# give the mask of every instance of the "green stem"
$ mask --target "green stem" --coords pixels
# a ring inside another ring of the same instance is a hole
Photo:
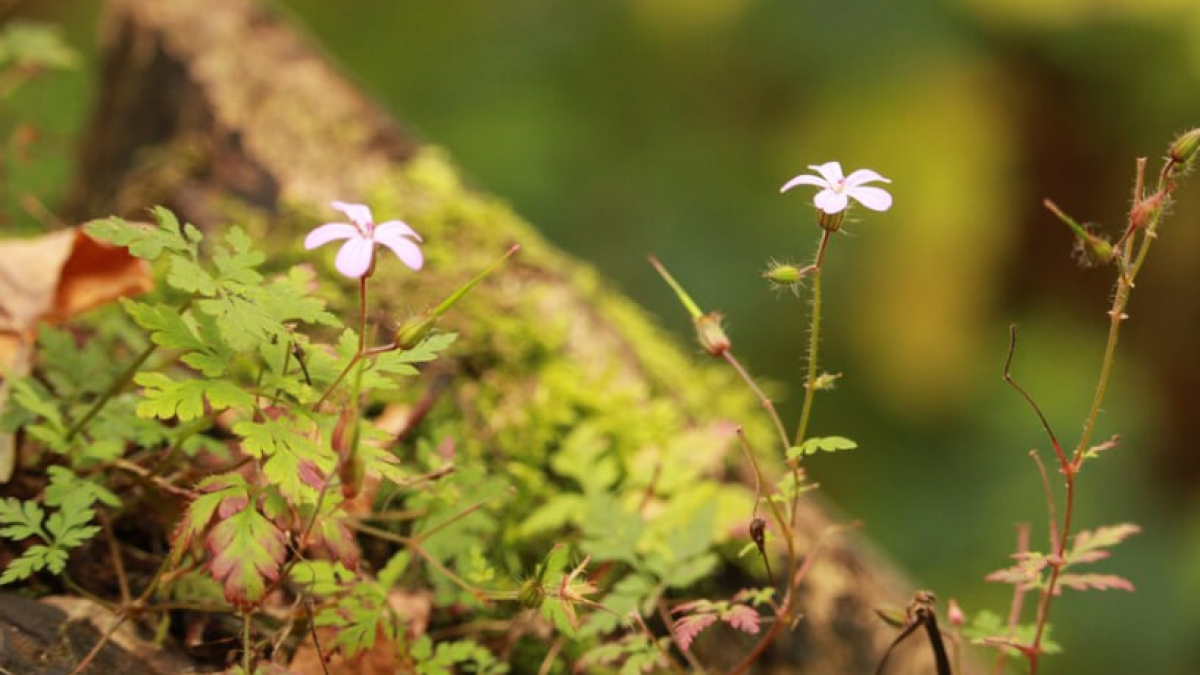
[[[1037,610],[1035,634],[1029,652],[1030,675],[1036,675],[1041,645],[1062,568],[1062,558],[1070,540],[1075,498],[1075,478],[1086,456],[1110,382],[1122,322],[1127,318],[1125,313],[1136,278],[1145,261],[1163,215],[1161,206],[1148,218],[1144,228],[1135,228],[1135,223],[1131,220],[1127,238],[1123,236],[1117,260],[1118,277],[1109,314],[1110,324],[1096,389],[1079,441],[1072,455],[1070,464],[1064,468],[1066,491],[1064,499],[1063,521],[1055,551],[1057,563],[1053,565],[1046,585],[1042,590]],[[1146,162],[1144,158],[1138,160],[1134,194],[1134,209],[1143,201],[1144,174]],[[1166,203],[1171,187],[1169,173],[1165,168],[1159,179],[1157,194],[1162,197],[1160,203]]]
[[[78,434],[105,406],[114,396],[130,382],[144,364],[157,349],[158,345],[151,342],[111,383],[80,419],[76,421],[66,433],[65,440],[69,442],[75,438]]]
[[[360,278],[360,305],[359,342],[358,353],[360,356],[365,352],[367,315],[367,274]]]
[[[739,376],[759,399],[760,404],[768,413],[780,439],[785,456],[789,447],[787,435],[781,419],[772,402],[765,394],[729,350],[723,353],[723,358],[732,366]]]
[[[65,440],[69,442],[75,438],[86,426],[105,406],[112,398],[132,380],[139,370],[157,349],[158,345],[151,341],[126,369],[115,378],[81,418],[75,422],[65,435]],[[178,313],[182,314],[190,308],[193,298],[189,298],[177,309]]]
[[[805,396],[800,419],[792,445],[797,446],[802,444],[806,437],[816,390],[815,383],[818,376],[818,358],[821,323],[822,294],[821,283],[823,258],[832,233],[826,229],[822,236],[811,272],[812,286],[810,328],[810,335],[805,386]]]

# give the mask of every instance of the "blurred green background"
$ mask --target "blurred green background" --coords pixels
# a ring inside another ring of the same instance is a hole
[[[1124,224],[1136,156],[1160,157],[1176,133],[1200,124],[1200,4],[1194,0],[523,0],[385,1],[279,0],[363,86],[422,138],[447,148],[481,188],[505,197],[559,246],[590,262],[691,345],[686,316],[645,260],[658,254],[705,308],[723,310],[736,348],[755,372],[775,386],[789,420],[796,417],[804,346],[806,302],[768,288],[759,276],[769,259],[807,262],[818,238],[808,189],[780,196],[777,188],[807,165],[837,159],[848,170],[868,166],[891,178],[895,207],[883,215],[860,210],[829,252],[822,367],[844,374],[835,391],[818,398],[814,433],[850,435],[862,449],[809,465],[829,496],[923,586],[959,600],[966,610],[1007,610],[1008,588],[981,582],[985,574],[1007,564],[1017,522],[1035,523],[1035,546],[1045,541],[1045,507],[1029,449],[1047,447],[1034,415],[1000,379],[1010,322],[1022,327],[1015,372],[1068,444],[1073,442],[1091,398],[1105,331],[1110,273],[1074,265],[1071,234],[1040,207],[1044,197],[1115,235]],[[1190,177],[1135,292],[1099,437],[1121,433],[1123,444],[1087,468],[1080,478],[1080,528],[1133,520],[1145,528],[1102,566],[1135,581],[1137,593],[1070,593],[1055,605],[1055,636],[1067,652],[1048,661],[1049,672],[1192,674],[1200,658],[1200,455],[1193,438],[1200,378],[1200,178]],[[53,207],[70,171],[68,154],[87,113],[96,71],[95,63],[26,88],[5,111],[4,224],[29,224]],[[0,17],[23,11],[63,24],[72,43],[92,58],[98,2],[0,1]],[[16,119],[35,121],[36,149],[16,148],[10,132]]]

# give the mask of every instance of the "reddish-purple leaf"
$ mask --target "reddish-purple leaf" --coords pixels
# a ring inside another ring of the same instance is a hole
[[[1040,578],[1040,568],[1033,570],[1021,565],[1011,567],[995,571],[989,574],[985,577],[985,581],[992,582],[1024,586],[1030,586],[1036,584]]]
[[[315,462],[306,459],[300,461],[298,465],[298,475],[302,482],[319,491],[324,485],[324,477],[320,469]]]
[[[1101,549],[1112,547],[1142,530],[1137,524],[1123,523],[1090,530],[1081,531],[1075,536],[1073,549],[1067,554],[1067,563],[1075,563],[1090,562],[1101,559],[1108,554]]]
[[[680,650],[687,651],[698,634],[717,620],[716,614],[696,614],[682,617],[675,622],[673,628]]]
[[[202,494],[193,500],[189,505],[185,514],[180,520],[172,536],[172,549],[171,557],[176,565],[184,553],[192,547],[193,543],[209,526],[219,507],[240,494],[245,499],[246,482],[237,474],[227,474],[206,479],[197,485]]]
[[[734,604],[727,612],[723,614],[722,619],[731,626],[745,633],[754,634],[758,633],[760,628],[759,621],[760,617],[756,611],[746,605]]]
[[[332,516],[318,518],[310,536],[310,547],[324,552],[341,563],[349,570],[356,570],[360,556],[360,550],[353,534],[347,526],[344,518],[337,518]]]
[[[1058,580],[1059,585],[1082,591],[1090,589],[1101,590],[1115,589],[1133,592],[1135,588],[1131,582],[1117,575],[1099,574],[1061,574]]]
[[[694,612],[710,612],[714,610],[714,603],[706,599],[700,599],[680,604],[671,609],[671,614],[684,614]]]
[[[1090,458],[1095,458],[1102,452],[1116,447],[1119,443],[1120,439],[1120,435],[1114,435],[1106,441],[1088,448],[1084,455]]]
[[[253,508],[246,508],[219,523],[212,529],[207,540],[207,546],[212,556],[209,566],[213,578],[224,584],[225,596],[229,602],[240,607],[247,607],[260,602],[265,594],[267,583],[278,579],[286,549],[284,532]]]

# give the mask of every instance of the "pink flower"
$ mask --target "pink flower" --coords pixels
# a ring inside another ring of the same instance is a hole
[[[335,259],[335,265],[339,272],[348,277],[360,278],[369,273],[373,266],[376,243],[392,250],[403,263],[414,270],[419,270],[423,263],[423,255],[416,243],[423,240],[408,224],[398,220],[375,224],[370,210],[366,205],[333,201],[331,206],[345,214],[353,224],[338,222],[325,223],[309,233],[305,240],[305,247],[310,250],[332,241],[345,240]]]
[[[867,169],[859,169],[844,177],[840,163],[830,162],[821,165],[811,165],[807,167],[817,172],[819,176],[801,174],[788,181],[780,190],[784,192],[798,185],[810,185],[822,188],[815,196],[814,203],[818,209],[829,215],[836,214],[846,209],[849,203],[847,198],[852,198],[873,211],[885,211],[891,207],[892,196],[882,188],[865,186],[866,183],[881,181],[887,183],[892,182],[874,171]]]

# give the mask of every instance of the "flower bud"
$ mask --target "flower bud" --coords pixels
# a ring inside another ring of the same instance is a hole
[[[545,591],[537,578],[531,578],[522,583],[517,593],[517,598],[519,602],[524,608],[531,609],[539,609],[542,605],[545,598]]]
[[[731,348],[731,343],[721,325],[722,315],[718,312],[712,312],[701,315],[695,319],[695,325],[699,342],[705,351],[711,356],[720,357]]]
[[[1115,254],[1114,246],[1107,238],[1093,233],[1093,225],[1085,224],[1082,236],[1077,235],[1075,242],[1075,258],[1082,267],[1090,267],[1100,265],[1106,265],[1111,262]]]
[[[845,219],[846,209],[844,209],[832,214],[818,208],[818,225],[823,229],[832,233],[838,231],[842,225]]]
[[[1131,229],[1141,229],[1147,227],[1159,214],[1167,201],[1167,195],[1165,191],[1159,190],[1144,198],[1136,200],[1129,216],[1129,221]]]
[[[951,598],[948,603],[948,608],[947,613],[948,619],[952,626],[957,628],[963,626],[965,622],[965,614],[955,599]]]
[[[775,289],[786,289],[796,292],[800,282],[814,267],[810,265],[803,267],[790,264],[771,262],[767,271],[763,272],[762,276],[769,281]]]
[[[1185,165],[1192,161],[1200,147],[1200,128],[1195,128],[1179,136],[1171,145],[1169,149],[1169,158],[1172,164],[1181,165]]]
[[[410,319],[397,330],[395,336],[396,345],[399,349],[406,350],[414,347],[427,337],[437,323],[437,317],[430,313],[426,312]]]
[[[749,533],[757,548],[763,552],[765,545],[765,520],[760,517],[755,517],[751,522],[749,526]]]
[[[837,380],[842,377],[841,373],[832,374],[826,372],[822,372],[813,380],[812,387],[814,391],[822,391],[835,389]]]
[[[762,276],[775,284],[784,285],[790,285],[796,283],[803,277],[803,273],[801,269],[794,265],[788,264],[774,264]]]

